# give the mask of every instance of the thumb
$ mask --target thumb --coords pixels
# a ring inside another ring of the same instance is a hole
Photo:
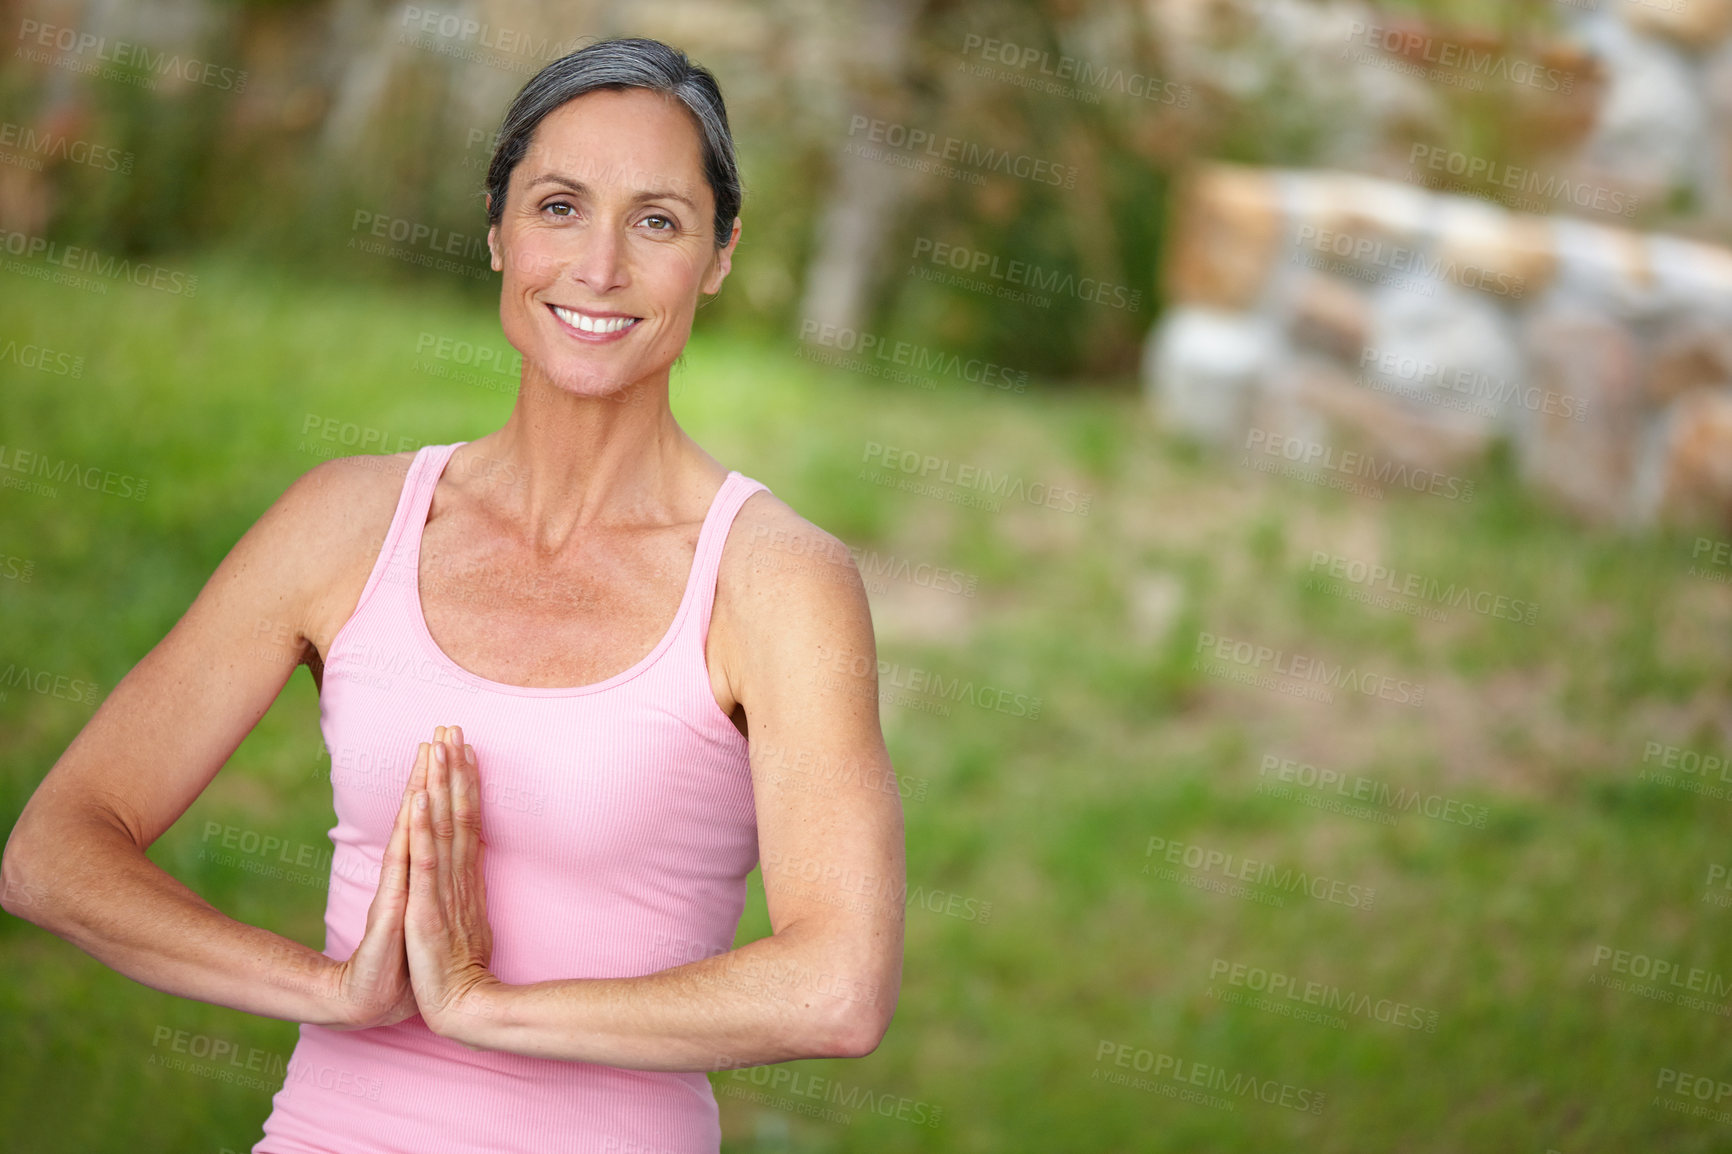
[[[401,802],[391,835],[382,858],[379,884],[374,903],[379,925],[386,930],[400,934],[407,905],[409,864],[409,812],[410,800],[407,793]]]

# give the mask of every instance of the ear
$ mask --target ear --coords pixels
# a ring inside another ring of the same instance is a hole
[[[498,225],[490,225],[487,234],[487,241],[490,253],[490,266],[495,271],[502,271],[503,267],[499,252],[497,240]],[[486,213],[490,219],[492,213],[492,199],[491,192],[484,193]]]
[[[735,217],[727,244],[715,252],[715,261],[701,288],[706,295],[713,295],[719,291],[723,282],[731,269],[731,259],[737,245],[742,228],[741,218]]]

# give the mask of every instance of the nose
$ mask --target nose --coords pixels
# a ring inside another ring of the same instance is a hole
[[[629,282],[623,224],[597,222],[594,226],[578,230],[572,239],[572,248],[564,276],[598,296],[622,288]]]

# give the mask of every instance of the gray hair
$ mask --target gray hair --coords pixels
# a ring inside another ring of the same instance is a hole
[[[557,108],[591,91],[642,88],[677,98],[693,116],[700,133],[704,174],[715,200],[714,235],[716,248],[725,245],[744,196],[732,138],[720,89],[711,71],[690,61],[684,52],[655,39],[619,38],[594,42],[548,64],[521,89],[504,116],[487,173],[488,223],[495,226],[501,222],[510,175],[526,154],[532,137],[541,121]]]

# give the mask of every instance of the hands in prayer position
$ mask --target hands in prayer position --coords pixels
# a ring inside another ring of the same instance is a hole
[[[450,1034],[454,1015],[465,1013],[465,1002],[477,988],[500,984],[489,969],[493,939],[486,915],[480,785],[474,749],[463,743],[461,728],[440,726],[431,743],[421,743],[383,859],[378,890],[370,907],[362,941],[338,970],[338,997],[354,1008],[345,1028],[357,1029],[394,1024],[418,1013],[435,1033]]]

